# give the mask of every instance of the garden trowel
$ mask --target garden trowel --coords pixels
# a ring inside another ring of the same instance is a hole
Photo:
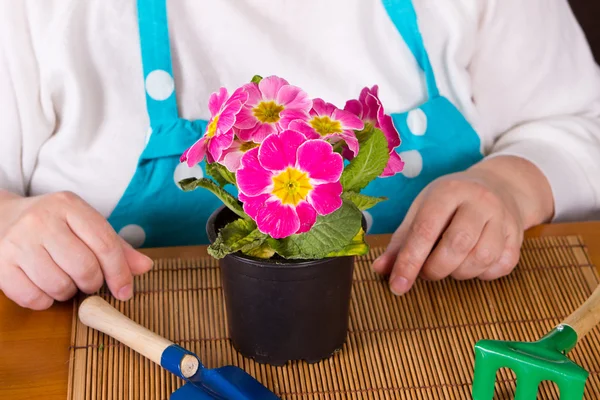
[[[226,366],[214,369],[205,368],[196,355],[141,326],[125,316],[101,298],[97,296],[92,296],[83,301],[79,309],[79,318],[83,324],[106,334],[112,337],[186,381],[184,385],[170,396],[171,400],[206,400],[210,399],[233,400],[275,400],[279,398],[251,376],[240,368],[232,366]]]

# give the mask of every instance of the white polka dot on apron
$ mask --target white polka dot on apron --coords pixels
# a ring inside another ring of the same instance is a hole
[[[366,221],[367,227],[367,233],[369,232],[373,225],[373,216],[367,211],[363,211],[363,214]]]
[[[146,78],[146,90],[149,96],[153,99],[158,101],[162,101],[167,99],[171,96],[174,91],[174,81],[171,75],[167,72],[163,70],[153,70]]]
[[[147,132],[146,135],[145,143],[148,144],[150,140],[151,134],[152,136],[153,131],[152,127],[149,127]]]
[[[421,172],[423,168],[423,160],[421,155],[419,151],[415,150],[412,150],[398,153],[405,164],[402,173],[405,177],[410,178],[414,178],[418,176]]]
[[[428,123],[427,115],[423,111],[421,108],[410,111],[407,117],[407,124],[410,131],[413,135],[420,136],[424,135],[427,131]]]
[[[184,179],[190,178],[194,178],[198,179],[203,178],[204,174],[202,169],[199,165],[195,165],[192,167],[188,167],[187,163],[181,163],[175,168],[174,175],[174,180],[175,184],[179,187],[179,182]]]
[[[118,234],[133,247],[137,248],[141,247],[144,243],[146,239],[146,234],[144,230],[140,225],[131,224],[124,227],[120,230]]]

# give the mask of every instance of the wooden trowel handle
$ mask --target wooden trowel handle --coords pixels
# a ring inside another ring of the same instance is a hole
[[[600,322],[600,286],[598,286],[586,302],[568,317],[566,319],[563,324],[571,326],[577,333],[578,339],[582,338]]]
[[[97,296],[92,296],[84,300],[80,306],[78,315],[82,323],[89,327],[104,333],[110,336],[156,363],[160,365],[163,353],[167,348],[173,345],[172,342],[154,333],[133,321],[118,311],[103,299]],[[184,376],[189,377],[194,375],[198,369],[199,365],[199,361],[195,356],[187,355],[182,358],[180,366]]]

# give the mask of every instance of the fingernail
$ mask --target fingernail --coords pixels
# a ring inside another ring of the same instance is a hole
[[[384,258],[383,256],[379,256],[373,263],[371,267],[374,272],[379,273],[383,268]]]
[[[154,266],[154,260],[149,257],[144,255],[145,258],[147,263],[150,265],[151,265],[151,270]]]
[[[128,300],[132,297],[133,293],[133,286],[132,284],[128,284],[120,289],[118,292],[118,298],[123,301]]]
[[[392,276],[390,279],[390,289],[394,295],[399,296],[401,296],[405,294],[409,289],[409,283],[407,279],[401,276]]]

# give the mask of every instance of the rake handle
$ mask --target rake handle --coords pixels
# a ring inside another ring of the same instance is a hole
[[[100,297],[96,296],[92,296],[85,299],[80,306],[78,314],[80,319],[83,324],[106,334],[110,336],[144,356],[159,365],[162,365],[161,361],[164,351],[173,345],[172,342],[158,335],[133,321],[121,313]],[[199,368],[199,361],[196,357],[189,355],[184,355],[180,362],[181,373],[187,378],[193,376]]]
[[[568,325],[574,329],[578,335],[578,339],[582,338],[593,329],[596,325],[600,323],[600,286],[598,286],[592,294],[583,305],[582,305],[568,317],[564,320],[563,324]]]

